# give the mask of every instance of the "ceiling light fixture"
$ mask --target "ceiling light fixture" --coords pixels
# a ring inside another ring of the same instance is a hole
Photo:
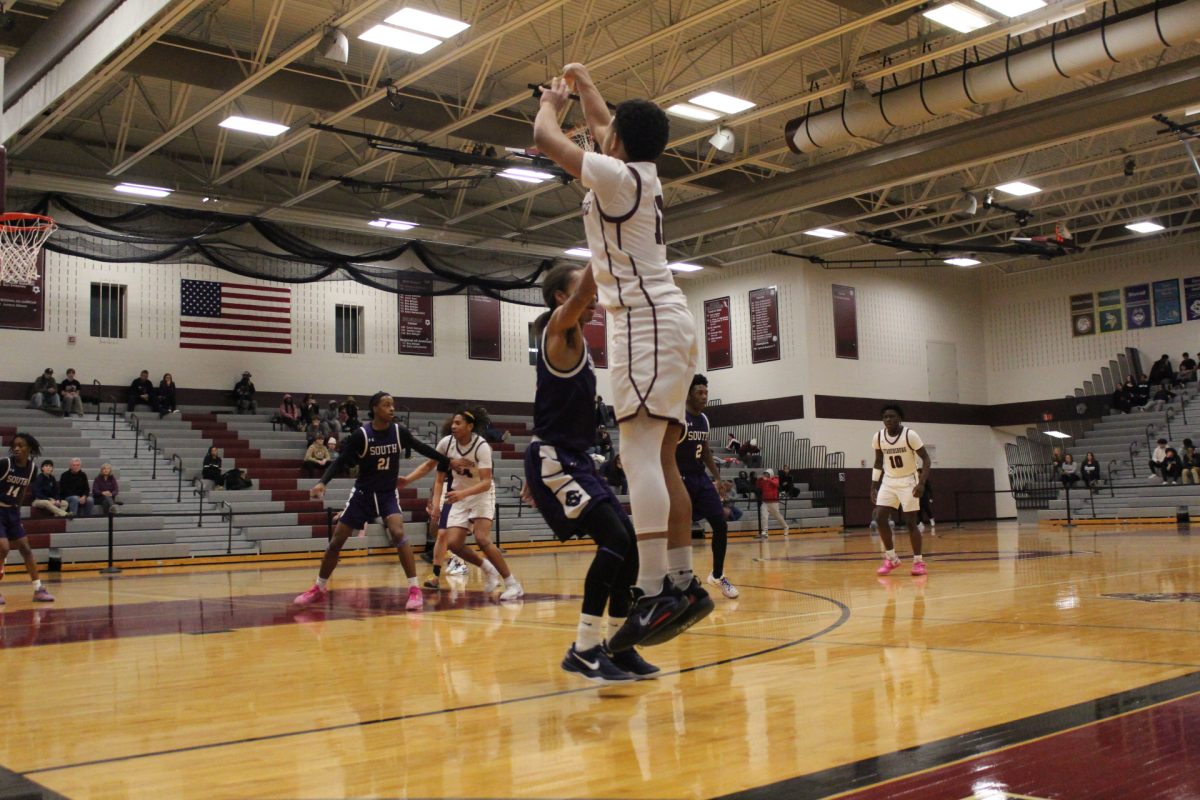
[[[233,115],[218,123],[220,127],[267,136],[277,136],[287,131],[289,126],[271,122]]]
[[[693,272],[703,270],[702,266],[697,265],[684,262],[667,263],[667,268],[673,271],[680,272]]]
[[[564,254],[573,257],[586,259],[590,259],[592,255],[590,250],[585,248],[571,248],[564,251]]]
[[[422,54],[441,44],[441,40],[382,24],[378,24],[360,35],[359,39],[415,54]]]
[[[721,114],[717,112],[684,103],[680,103],[671,106],[666,109],[667,113],[677,116],[698,121],[712,121],[720,118]]]
[[[1072,436],[1068,434],[1061,431],[1055,430],[1048,430],[1041,432],[1045,435],[1058,439],[1065,439],[1072,438]]]
[[[443,39],[449,38],[469,28],[470,24],[465,22],[412,8],[406,7],[385,19],[387,24],[433,36]]]
[[[690,99],[689,103],[714,110],[725,114],[736,114],[754,107],[757,105],[753,102],[714,91],[710,91]]]
[[[169,196],[172,192],[171,190],[155,186],[129,183],[121,183],[113,187],[115,191],[127,194],[157,198],[161,198]]]
[[[709,145],[720,151],[727,153],[733,153],[736,148],[736,142],[734,134],[730,129],[720,126],[719,125],[717,131],[709,140]]]
[[[979,202],[977,196],[971,192],[964,189],[961,195],[952,202],[950,209],[951,213],[957,216],[968,217],[973,216],[977,213]]]
[[[998,13],[1010,18],[1015,17],[1043,8],[1048,4],[1043,0],[977,0],[980,4],[989,8]]]
[[[368,223],[369,226],[390,230],[405,231],[418,227],[416,223],[405,221],[386,218],[378,218]]]
[[[336,62],[344,64],[348,62],[349,50],[349,44],[346,34],[341,30],[334,28],[330,28],[326,32],[317,46],[318,51],[323,57]]]
[[[1164,230],[1164,226],[1152,221],[1141,221],[1125,225],[1126,228],[1135,232],[1143,234],[1153,233]]]
[[[508,168],[497,174],[503,177],[529,183],[541,183],[553,179],[554,176],[548,173],[521,168]]]
[[[1200,106],[1197,106],[1189,108],[1185,111],[1185,115],[1188,116],[1200,114]]]
[[[932,21],[959,32],[966,33],[994,24],[997,20],[960,3],[955,2],[922,12],[924,16]]]
[[[1039,187],[1019,181],[1015,181],[995,186],[995,188],[1000,191],[1013,196],[1025,196],[1035,194],[1041,191]]]
[[[811,236],[828,239],[844,237],[848,233],[834,229],[821,227],[803,232]]]
[[[955,266],[962,267],[972,267],[981,264],[979,260],[967,257],[945,258],[944,263]]]

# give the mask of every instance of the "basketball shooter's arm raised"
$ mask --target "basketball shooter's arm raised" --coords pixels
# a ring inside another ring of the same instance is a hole
[[[581,63],[573,62],[565,66],[563,76],[569,86],[573,86],[580,99],[586,122],[591,131],[593,139],[599,146],[606,140],[612,122],[612,116],[606,103],[594,83],[587,68]]]
[[[581,178],[584,152],[562,132],[558,119],[561,111],[569,100],[569,91],[566,81],[559,76],[551,79],[549,88],[543,89],[540,98],[540,106],[534,122],[534,143],[541,153],[552,160],[575,178]]]

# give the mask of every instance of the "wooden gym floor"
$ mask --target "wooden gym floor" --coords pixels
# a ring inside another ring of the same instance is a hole
[[[331,605],[296,613],[288,601],[312,582],[316,561],[129,570],[110,580],[92,572],[66,573],[49,585],[59,601],[34,607],[25,577],[11,569],[3,583],[0,796],[247,798],[418,797],[501,798],[818,798],[1179,798],[1200,796],[1200,558],[1187,528],[1035,529],[1005,523],[944,530],[927,544],[931,574],[876,576],[878,546],[865,532],[732,542],[727,572],[743,592],[677,641],[644,652],[665,671],[659,680],[602,688],[562,672],[558,662],[572,639],[589,551],[579,548],[514,551],[510,562],[530,596],[510,607],[482,597],[478,575],[456,591],[428,597],[424,612],[404,612],[403,575],[393,557],[349,558],[334,575]],[[697,571],[711,564],[706,546],[696,549]]]

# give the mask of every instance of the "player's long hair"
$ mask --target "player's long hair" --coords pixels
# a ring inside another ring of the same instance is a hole
[[[33,458],[41,455],[40,442],[32,435],[25,432],[16,432],[10,441],[10,451],[12,443],[19,439],[24,440],[28,448],[30,457]]]
[[[584,268],[574,264],[561,264],[554,267],[546,273],[542,283],[542,293],[544,301],[549,310],[543,313],[535,320],[533,329],[540,345],[541,336],[553,312],[559,305],[555,295],[560,291],[566,293],[571,280],[577,271]]]
[[[473,432],[477,432],[485,430],[490,425],[490,419],[487,410],[481,406],[475,407],[464,407],[455,413],[473,426]]]

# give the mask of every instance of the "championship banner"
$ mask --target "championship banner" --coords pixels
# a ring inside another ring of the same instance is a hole
[[[398,332],[398,352],[403,355],[434,356],[433,297],[428,294],[431,288],[430,282],[424,279],[400,277],[398,281],[397,308]],[[406,290],[414,292],[425,292],[425,294],[413,293],[406,293]]]
[[[606,313],[603,307],[597,305],[592,319],[585,324],[583,331],[594,368],[603,369],[608,368],[607,357],[607,332]]]
[[[1093,335],[1095,331],[1095,301],[1094,294],[1089,292],[1085,294],[1070,295],[1072,333],[1074,337]]]
[[[834,334],[835,340],[835,354],[836,358],[858,359],[857,315],[856,308],[856,294],[853,286],[832,285]]]
[[[749,291],[749,301],[752,363],[759,363],[780,360],[778,301],[776,286]]]
[[[1182,320],[1179,281],[1176,277],[1168,280],[1154,281],[1153,287],[1155,326],[1163,326],[1180,324]]]
[[[706,356],[706,372],[732,367],[730,307],[730,296],[704,301],[704,321]]]
[[[1126,327],[1131,330],[1151,327],[1150,294],[1148,283],[1124,287]]]
[[[42,250],[37,257],[37,277],[33,285],[19,285],[8,283],[0,283],[0,328],[44,331],[45,327],[44,322],[44,290],[45,254]]]
[[[1186,311],[1186,319],[1189,321],[1200,319],[1200,276],[1184,278],[1184,300]]]
[[[1097,293],[1099,312],[1099,329],[1101,333],[1115,332],[1123,330],[1123,313],[1120,289],[1102,291]]]
[[[501,361],[501,317],[500,300],[481,294],[467,294],[468,326],[468,355],[469,359]]]

